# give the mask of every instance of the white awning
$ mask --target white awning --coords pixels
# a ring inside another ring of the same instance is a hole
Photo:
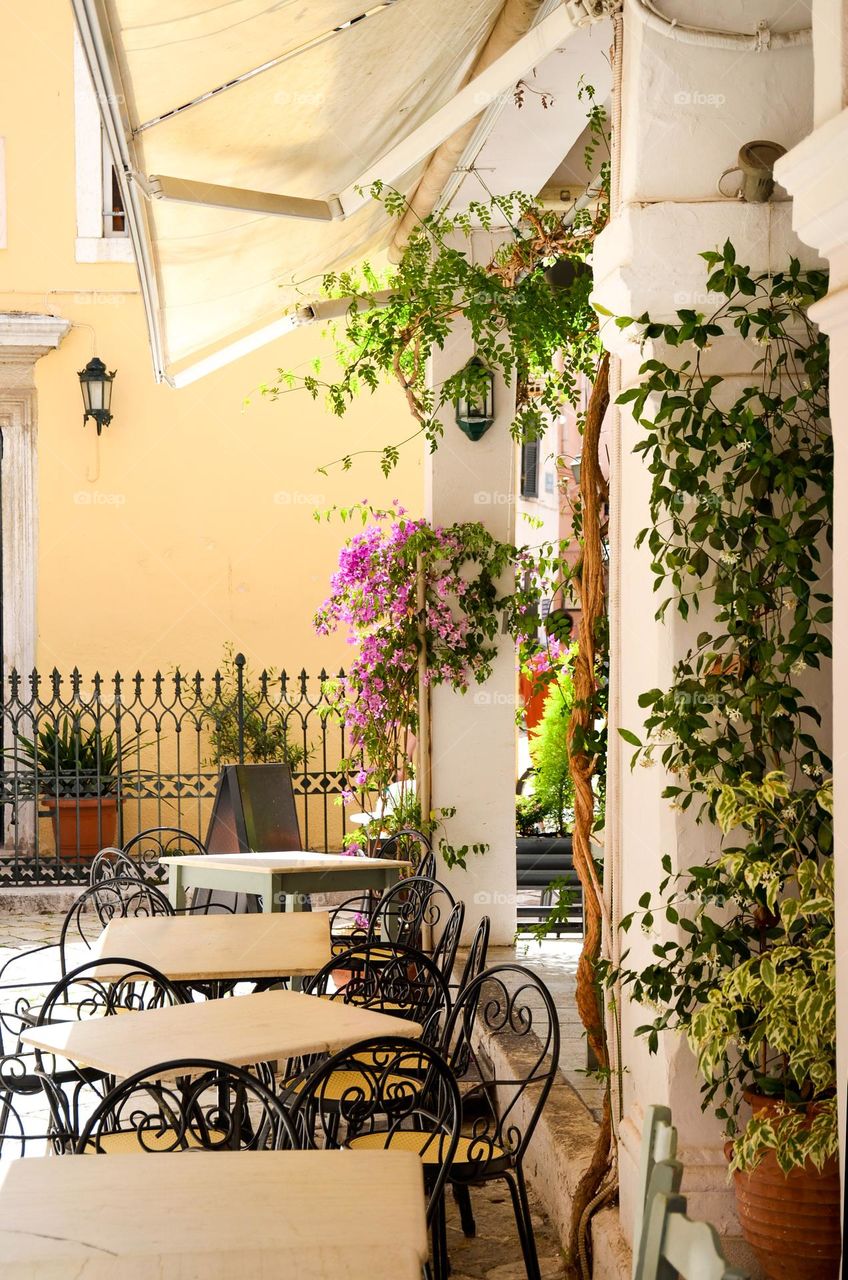
[[[520,0],[535,25],[477,74],[479,57],[505,4],[500,0],[332,0],[73,0],[77,23],[123,189],[142,284],[157,378],[181,383],[278,335],[295,322],[282,312],[319,294],[322,275],[368,258],[384,262],[392,227],[381,206],[357,191],[378,177],[406,192],[413,191],[428,157],[444,140],[483,111],[573,31],[581,4]]]

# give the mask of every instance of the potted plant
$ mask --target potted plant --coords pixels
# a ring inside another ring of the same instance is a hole
[[[137,746],[137,738],[123,744],[119,752],[114,735],[104,735],[99,722],[86,729],[80,716],[66,717],[39,730],[33,740],[16,734],[17,748],[4,754],[20,765],[32,770],[36,789],[52,819],[56,850],[60,858],[77,861],[93,857],[101,848],[115,843],[119,800],[117,793],[121,759]]]
[[[727,1146],[741,1227],[771,1280],[827,1280],[838,1275],[840,1252],[840,1184],[838,1161],[833,860],[828,851],[832,797],[831,784],[793,794],[786,775],[775,770],[757,784],[746,776],[738,785],[721,787],[715,808],[723,831],[746,830],[759,840],[767,833],[779,833],[779,858],[752,857],[752,845],[726,850],[720,860],[732,886],[744,882],[750,896],[744,918],[750,934],[750,953],[718,974],[706,1003],[694,1014],[687,1036],[708,1085],[708,1096],[722,1100],[719,1109],[731,1136]],[[810,832],[826,833],[824,857],[811,856]],[[739,1112],[751,1114],[740,1123]]]
[[[257,684],[244,658],[236,654],[231,643],[225,645],[221,667],[216,677],[216,700],[212,708],[210,733],[211,763],[217,765],[240,762],[241,758],[250,763],[284,763],[292,773],[304,768],[309,758],[309,750],[290,740],[285,717],[269,697],[269,685],[280,683],[280,675],[274,670],[263,671]]]

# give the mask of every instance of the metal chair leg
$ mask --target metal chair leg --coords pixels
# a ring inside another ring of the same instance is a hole
[[[443,1189],[433,1214],[431,1227],[432,1239],[433,1265],[433,1280],[448,1280],[450,1273],[450,1264],[448,1255],[445,1198]]]
[[[541,1276],[528,1197],[522,1171],[519,1165],[515,1179],[508,1173],[503,1175],[510,1191],[516,1223],[528,1280],[541,1280]]]
[[[476,1238],[476,1224],[473,1212],[469,1186],[462,1183],[452,1183],[452,1193],[460,1215],[461,1225],[465,1238]]]

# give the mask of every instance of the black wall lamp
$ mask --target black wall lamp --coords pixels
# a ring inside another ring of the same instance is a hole
[[[98,437],[104,427],[108,426],[112,419],[110,408],[113,379],[116,371],[108,372],[103,362],[95,355],[78,374],[80,381],[84,405],[84,425],[88,418],[95,420]]]
[[[456,404],[456,423],[470,441],[478,441],[492,425],[495,419],[494,394],[494,375],[476,355],[471,359],[466,367],[466,373],[473,370],[471,379],[474,390],[470,390]]]

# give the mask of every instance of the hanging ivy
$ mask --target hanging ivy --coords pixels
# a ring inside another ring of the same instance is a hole
[[[373,392],[384,381],[399,381],[418,429],[376,451],[385,475],[397,465],[401,447],[422,435],[433,451],[444,431],[438,414],[466,397],[478,402],[487,369],[517,383],[516,412],[510,429],[517,440],[537,439],[544,433],[546,415],[559,413],[563,402],[578,402],[580,378],[594,379],[601,353],[597,316],[589,301],[592,277],[586,262],[596,234],[608,221],[608,144],[605,115],[590,86],[582,84],[578,95],[588,103],[589,142],[586,154],[587,169],[600,172],[591,200],[564,213],[543,208],[528,194],[517,192],[473,203],[459,213],[434,212],[414,225],[398,266],[380,275],[367,263],[355,270],[326,274],[321,288],[325,297],[350,299],[343,325],[332,327],[335,350],[329,373],[319,358],[306,375],[281,368],[261,392],[274,399],[298,389],[323,400],[334,415],[342,417],[360,392]],[[433,390],[426,383],[428,355],[443,347],[458,319],[466,320],[480,363],[463,366]],[[508,236],[492,255],[478,262],[470,247],[474,233],[506,227]],[[377,183],[369,191],[393,217],[401,219],[410,208],[404,194]],[[345,469],[351,468],[354,450],[335,461]],[[551,272],[556,266],[565,283],[557,286]]]

